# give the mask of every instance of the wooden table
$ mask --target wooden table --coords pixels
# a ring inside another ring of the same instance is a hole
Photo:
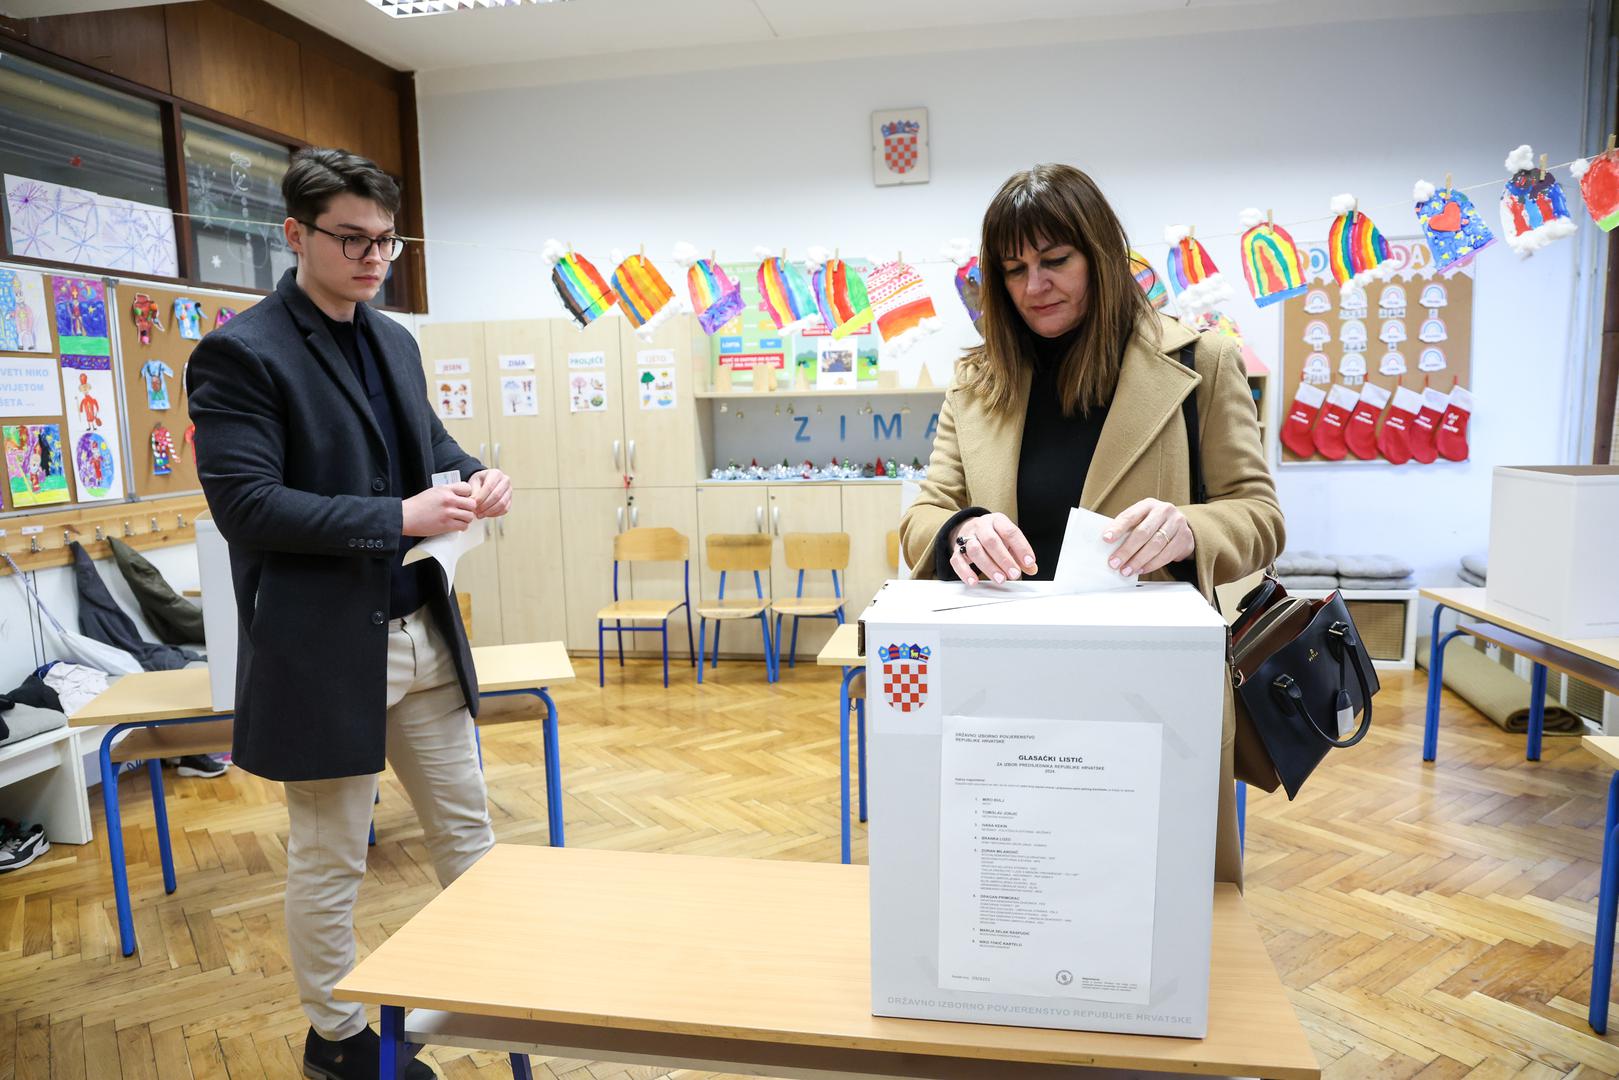
[[[1603,840],[1603,849],[1588,1020],[1596,1034],[1606,1034],[1614,952],[1616,913],[1619,909],[1619,736],[1582,736],[1582,746],[1614,772],[1610,780]]]
[[[889,1018],[871,1015],[868,874],[859,866],[498,845],[341,980],[335,997],[383,1006],[383,1078],[403,1076],[401,1045],[432,1043],[514,1053],[790,1077],[875,1076],[1020,1080],[1070,1077],[1085,1067],[1308,1080],[1321,1076],[1309,1043],[1235,886],[1215,886],[1209,1036],[1200,1040]]]
[[[857,753],[858,765],[859,821],[867,821],[867,784],[864,694],[857,696],[851,702],[851,687],[855,679],[864,674],[866,661],[859,648],[859,626],[854,623],[845,623],[838,626],[817,656],[817,666],[838,666],[843,668],[839,697],[841,861],[846,864],[851,862],[849,719],[852,703],[857,719]]]
[[[97,750],[123,956],[133,955],[136,944],[128,885],[117,783],[123,762],[144,760],[148,764],[165,889],[171,895],[177,888],[161,769],[161,759],[228,749],[233,711],[214,711],[208,669],[201,667],[171,671],[143,672],[122,677],[71,717],[68,724],[75,728],[110,725]],[[473,661],[480,678],[480,698],[532,695],[544,704],[543,736],[550,843],[561,847],[564,842],[557,712],[547,688],[575,678],[571,663],[560,641],[472,648]]]
[[[1534,629],[1488,604],[1485,589],[1480,587],[1421,588],[1420,595],[1435,602],[1430,643],[1429,681],[1422,756],[1424,761],[1436,760],[1444,649],[1456,637],[1466,633],[1500,645],[1533,661],[1526,760],[1537,761],[1540,757],[1548,670],[1558,670],[1619,694],[1619,638],[1565,639]],[[1479,621],[1475,624],[1459,623],[1457,629],[1441,636],[1440,617],[1447,608]]]

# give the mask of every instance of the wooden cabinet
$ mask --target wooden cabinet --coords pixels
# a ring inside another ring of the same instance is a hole
[[[505,644],[566,640],[566,594],[561,501],[556,489],[522,489],[515,492],[510,514],[495,523],[500,591],[500,619]],[[479,618],[475,600],[474,617]]]
[[[485,538],[482,544],[465,554],[457,563],[454,586],[457,592],[469,596],[472,603],[473,625],[469,630],[469,641],[476,646],[501,644],[505,641],[502,606],[502,588],[497,521],[487,520],[473,523],[469,528],[482,531]]]
[[[562,534],[562,563],[566,575],[565,602],[566,622],[564,639],[571,650],[594,653],[596,647],[596,614],[613,600],[613,538],[627,527],[628,510],[622,490],[566,488],[560,490],[561,519],[565,524]],[[627,576],[621,583],[621,596],[631,595]]]
[[[840,484],[796,484],[769,486],[768,527],[776,538],[772,577],[772,596],[779,599],[796,596],[798,573],[787,568],[782,537],[791,532],[835,532],[843,530],[842,505]],[[830,619],[804,619],[799,623],[798,654],[812,661],[835,628],[835,621]],[[831,574],[823,570],[805,573],[804,595],[809,596],[832,596]],[[792,619],[783,619],[782,629],[788,643],[792,641]],[[840,587],[846,575],[839,573]],[[785,642],[781,654],[788,655]]]
[[[842,520],[851,540],[850,563],[845,594],[849,600],[846,610],[849,619],[856,619],[886,581],[898,576],[898,571],[889,565],[887,540],[889,532],[899,528],[901,489],[899,484],[851,484],[842,489]]]
[[[484,323],[430,323],[420,327],[419,340],[430,401],[440,417],[446,430],[466,452],[489,464],[490,423],[487,387],[488,379],[484,357]]]
[[[304,137],[315,146],[340,147],[370,158],[384,170],[397,177],[404,175],[399,98],[397,90],[347,66],[314,48],[305,47],[300,51],[304,109]]]
[[[302,67],[298,42],[255,21],[211,3],[180,3],[165,6],[171,87],[176,96],[272,130],[300,137],[306,133]]]
[[[738,484],[733,486],[703,486],[696,489],[698,535],[694,537],[695,556],[700,567],[700,593],[702,598],[713,599],[718,597],[719,573],[707,567],[702,538],[716,534],[742,534],[768,531],[769,488],[763,484]],[[721,655],[757,657],[763,655],[763,642],[752,623],[722,637]],[[727,596],[741,598],[754,596],[754,583],[750,574],[734,573],[727,578]],[[761,574],[761,584],[767,597],[773,595],[772,573],[767,570]]]
[[[162,7],[98,11],[92,16],[84,14],[40,17],[26,20],[27,41],[46,50],[165,93],[171,90],[166,19]]]
[[[627,470],[623,407],[624,383],[621,367],[620,318],[603,317],[581,331],[564,319],[551,319],[553,410],[555,419],[559,485],[563,488],[613,488],[622,502]],[[576,393],[586,408],[575,412],[571,404]]]
[[[551,398],[554,392],[550,328],[546,319],[485,323],[481,356],[486,380],[491,465],[506,472],[518,488],[555,488],[559,486],[555,412]],[[536,416],[525,413],[531,404],[537,411]],[[514,380],[514,386],[506,388],[505,380]],[[532,399],[528,394],[532,378]]]
[[[642,341],[630,328],[628,320],[620,319],[620,338],[622,401],[626,469],[637,487],[692,486],[697,480],[696,412],[692,395],[697,385],[692,336],[694,323],[687,317],[675,317],[664,323],[650,343]],[[666,376],[672,368],[673,386],[668,389]]]
[[[690,542],[690,593],[694,604],[699,598],[698,558],[700,542],[698,535],[697,503],[694,486],[641,489],[638,485],[630,494],[628,520],[631,527],[669,527],[681,532]],[[630,576],[630,595],[643,599],[665,599],[675,602],[684,598],[684,572],[680,563],[635,564]],[[685,612],[681,611],[670,622],[670,656],[686,656],[685,633]],[[638,634],[637,652],[655,652],[659,648],[656,637]],[[693,614],[692,625],[695,635],[696,620]]]

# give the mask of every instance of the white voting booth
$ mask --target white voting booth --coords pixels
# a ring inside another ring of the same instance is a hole
[[[863,614],[869,720],[872,1009],[877,1015],[1191,1037],[1206,1035],[1215,837],[1225,669],[1225,623],[1191,586],[1167,582],[1079,595],[1053,593],[1044,582],[997,588],[928,581],[893,581]]]

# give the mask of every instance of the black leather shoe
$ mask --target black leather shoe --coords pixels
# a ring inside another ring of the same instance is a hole
[[[340,1041],[326,1040],[311,1027],[306,1038],[303,1065],[304,1076],[310,1080],[379,1080],[380,1035],[368,1027],[355,1035]],[[413,1060],[405,1068],[406,1080],[435,1080],[435,1074],[427,1064]]]

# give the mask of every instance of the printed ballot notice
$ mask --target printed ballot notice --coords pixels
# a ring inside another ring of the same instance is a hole
[[[1163,726],[1156,723],[1077,720],[995,719],[946,715],[941,756],[939,982],[942,989],[1147,1004],[1151,983]]]

